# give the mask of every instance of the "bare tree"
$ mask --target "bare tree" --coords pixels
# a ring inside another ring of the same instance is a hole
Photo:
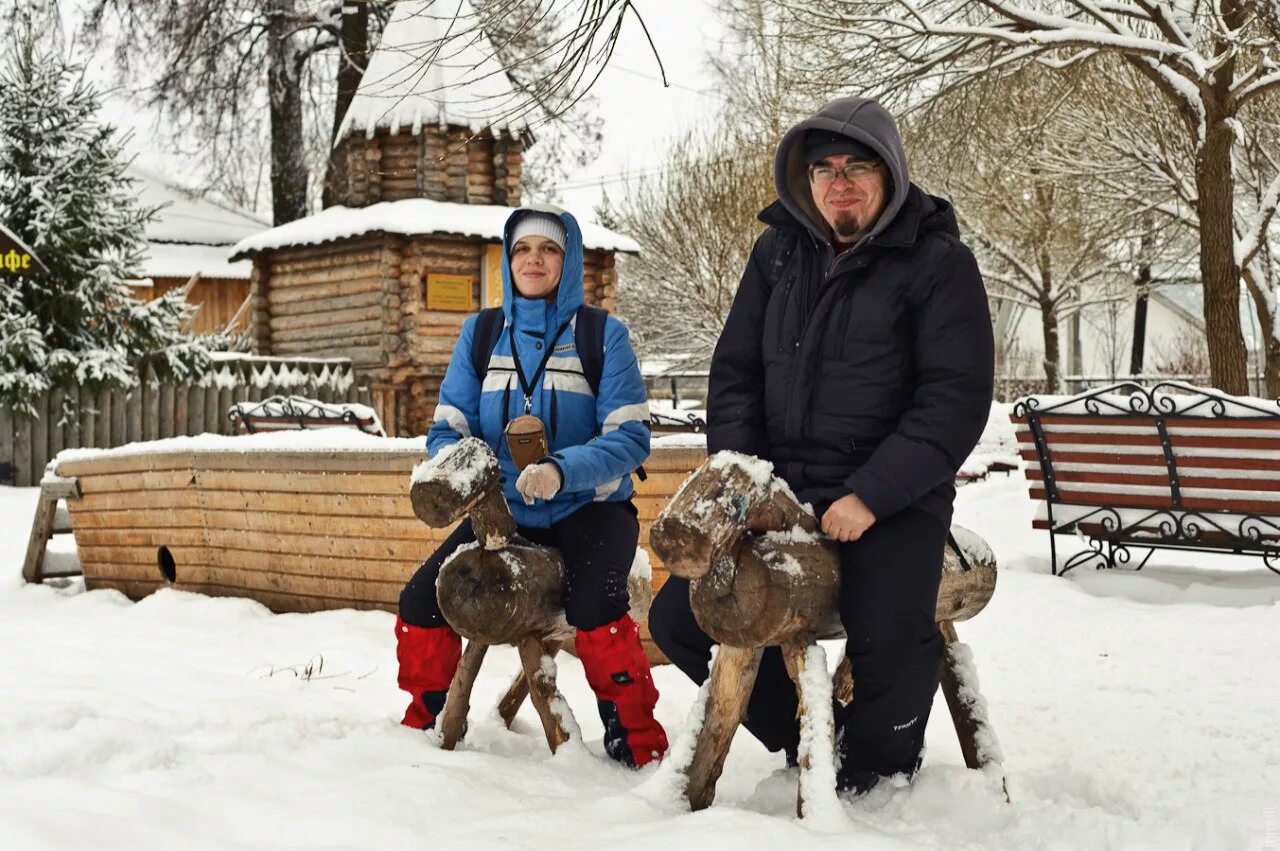
[[[775,198],[772,174],[773,147],[734,138],[719,130],[689,133],[672,146],[660,175],[630,182],[616,208],[617,224],[642,245],[641,256],[624,260],[626,283],[619,308],[631,324],[642,357],[663,357],[693,368],[705,368],[721,331],[753,245],[762,228],[755,216]]]
[[[830,47],[824,55],[814,55],[814,79],[841,80],[841,70],[864,68],[873,74],[873,92],[902,108],[925,108],[938,97],[1034,63],[1061,71],[1101,57],[1113,57],[1138,72],[1157,93],[1195,155],[1190,180],[1194,187],[1212,384],[1228,392],[1243,393],[1248,389],[1238,298],[1242,260],[1237,251],[1236,181],[1232,166],[1234,153],[1242,144],[1240,130],[1251,106],[1280,93],[1277,14],[1270,0],[1116,0],[1106,3],[997,0],[941,0],[925,6],[908,0],[780,0],[808,29],[806,37],[815,48]]]
[[[341,1],[317,7],[301,0],[91,0],[88,39],[118,35],[117,65],[144,88],[150,105],[161,107],[168,125],[201,140],[200,159],[219,171],[246,179],[257,170],[243,150],[268,134],[273,215],[276,225],[302,217],[319,193],[309,189],[309,171],[324,172],[324,160],[311,164],[298,151],[329,152],[339,96],[348,97],[361,62],[358,27],[348,27],[344,43]],[[448,39],[475,39],[492,31],[491,50],[521,95],[494,115],[495,123],[518,117],[569,128],[560,141],[545,148],[547,157],[590,158],[593,132],[588,118],[575,123],[569,116],[587,94],[608,61],[624,23],[645,24],[629,0],[481,0],[479,13],[463,0],[433,0],[423,12],[444,20]],[[368,2],[367,45],[375,41],[391,1]],[[265,101],[268,122],[265,128],[255,117]],[[575,148],[578,132],[587,142]],[[423,61],[429,63],[433,51],[425,50]]]

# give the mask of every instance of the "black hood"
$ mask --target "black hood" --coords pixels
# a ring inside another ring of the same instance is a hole
[[[830,229],[812,200],[803,150],[804,134],[811,129],[824,129],[844,135],[870,146],[880,154],[890,172],[892,193],[875,225],[863,236],[864,240],[881,232],[892,222],[907,200],[910,184],[906,156],[894,118],[878,103],[868,98],[846,97],[830,101],[813,116],[800,122],[787,131],[778,145],[775,161],[775,185],[779,200],[786,209],[824,242],[831,238]]]

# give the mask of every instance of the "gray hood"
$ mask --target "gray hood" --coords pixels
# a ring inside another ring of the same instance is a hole
[[[800,122],[787,131],[778,145],[775,161],[775,184],[778,197],[784,207],[823,241],[831,240],[831,231],[813,201],[803,151],[804,134],[811,129],[824,129],[847,136],[870,146],[879,153],[888,167],[892,182],[892,192],[877,222],[859,243],[883,231],[893,220],[906,201],[910,186],[906,156],[894,118],[878,103],[868,98],[846,97],[829,101],[815,115]]]

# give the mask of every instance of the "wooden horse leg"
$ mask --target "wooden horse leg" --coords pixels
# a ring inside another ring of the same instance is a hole
[[[522,668],[515,676],[508,690],[498,704],[498,712],[505,726],[509,729],[519,709],[529,693],[528,682]],[[561,642],[548,642],[546,646],[546,654],[554,659],[561,646]]]
[[[985,702],[978,691],[976,682],[966,680],[966,674],[973,663],[967,651],[961,658],[959,649],[965,646],[960,644],[953,624],[949,621],[940,621],[939,626],[946,645],[941,675],[941,684],[959,741],[966,766],[971,769],[982,770],[990,766],[999,767],[1001,759],[997,739],[987,717]],[[1006,781],[1002,776],[1002,786],[1007,802],[1010,800]]]
[[[825,654],[819,645],[796,642],[784,645],[782,651],[787,670],[796,687],[798,700],[798,716],[802,729],[799,753],[800,780],[797,796],[797,817],[806,817],[806,794],[812,798],[818,795],[835,796],[834,720],[830,715],[830,697],[821,686],[806,685],[805,671],[807,663],[822,664],[822,676],[825,681]],[[825,716],[825,735],[819,730],[811,729],[807,740],[804,734],[805,727],[819,722]],[[808,658],[810,647],[818,650],[813,659]]]
[[[567,704],[558,691],[555,680],[553,666],[543,667],[543,661],[551,652],[550,647],[544,647],[542,641],[533,636],[527,636],[517,645],[530,698],[542,722],[549,747],[553,753],[571,737],[565,726],[577,728],[571,714],[566,718],[561,714],[569,712]]]
[[[734,733],[744,717],[749,696],[760,664],[763,648],[738,648],[721,645],[710,672],[703,724],[698,734],[692,759],[686,770],[687,779],[686,796],[693,811],[705,809],[714,800],[715,786],[721,773]]]
[[[448,690],[445,705],[438,723],[441,747],[446,750],[453,750],[461,738],[470,706],[470,696],[481,665],[489,645],[473,640],[468,640],[458,668]]]
[[[851,662],[842,649],[841,660],[832,678],[832,685],[833,697],[843,705],[847,706],[852,702],[854,695],[854,685]]]

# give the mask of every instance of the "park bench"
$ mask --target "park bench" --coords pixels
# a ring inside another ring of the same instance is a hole
[[[1280,574],[1280,403],[1256,398],[1231,396],[1177,382],[1164,382],[1149,388],[1127,382],[1069,397],[1027,397],[1016,401],[1012,413],[1032,499],[1039,503],[1032,526],[1050,531],[1051,571],[1057,576],[1085,563],[1101,569],[1133,564],[1131,549],[1147,550],[1135,569],[1142,569],[1157,548],[1260,556],[1267,568]],[[1071,556],[1059,567],[1055,535],[1075,534],[1087,543],[1087,549]]]
[[[386,436],[382,425],[374,411],[366,406],[349,403],[327,403],[299,396],[273,396],[259,402],[239,402],[230,407],[227,416],[241,431],[251,434],[277,430],[349,427],[377,436]]]

